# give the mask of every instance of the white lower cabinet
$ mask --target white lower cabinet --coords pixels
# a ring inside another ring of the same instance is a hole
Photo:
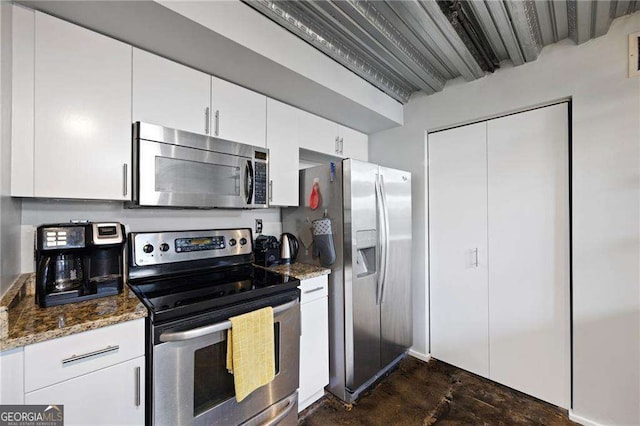
[[[21,370],[20,380],[24,390],[24,404],[64,405],[64,415],[65,425],[143,425],[145,421],[145,319],[139,319],[26,346],[24,350],[24,370]]]
[[[322,276],[301,281],[301,326],[300,349],[300,378],[298,412],[300,412],[324,395],[324,387],[329,384],[328,312],[328,276]]]
[[[64,405],[64,425],[145,425],[144,389],[145,356],[137,358],[47,387],[42,389],[27,393],[25,397],[25,404],[49,404]]]
[[[0,352],[0,404],[24,404],[24,353],[23,348],[17,348]]]

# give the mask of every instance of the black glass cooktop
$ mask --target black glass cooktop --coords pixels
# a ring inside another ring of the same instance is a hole
[[[250,265],[239,266],[194,273],[184,273],[177,276],[139,280],[128,284],[148,308],[154,321],[176,318],[204,311],[227,306],[296,288],[299,284],[299,280]]]

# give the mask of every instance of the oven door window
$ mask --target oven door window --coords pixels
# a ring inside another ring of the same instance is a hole
[[[193,373],[194,381],[194,399],[193,404],[195,417],[227,400],[236,396],[235,395],[233,375],[229,373],[226,367],[227,341],[225,339],[215,344],[194,351],[194,369]],[[280,322],[274,322],[274,341],[276,376],[280,370]]]

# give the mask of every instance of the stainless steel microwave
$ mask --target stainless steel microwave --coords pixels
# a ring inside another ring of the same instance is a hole
[[[267,195],[268,179],[268,160],[269,154],[267,149],[146,123],[136,122],[133,126],[133,200],[127,207],[148,207],[161,206],[181,208],[268,208]]]

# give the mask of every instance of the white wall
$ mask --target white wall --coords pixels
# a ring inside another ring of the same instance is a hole
[[[19,272],[20,235],[19,231],[20,217],[20,201],[10,198],[11,132],[11,81],[12,69],[11,32],[12,8],[9,2],[0,2],[0,295],[4,294],[16,277]]]
[[[22,272],[33,272],[33,228],[46,223],[62,223],[77,219],[86,219],[92,221],[117,221],[125,224],[129,232],[148,231],[211,229],[220,228],[249,227],[254,229],[255,219],[263,219],[263,234],[280,236],[281,230],[280,208],[272,208],[261,210],[235,210],[225,209],[203,210],[159,209],[126,209],[121,202],[79,201],[47,200],[37,199],[24,199],[22,206]]]
[[[414,240],[423,238],[428,217],[425,208],[427,196],[424,157],[425,132],[486,118],[569,97],[573,100],[572,128],[573,132],[573,383],[573,413],[594,423],[626,425],[640,424],[640,78],[627,78],[628,33],[640,31],[640,13],[617,19],[607,35],[578,46],[566,41],[545,48],[537,61],[515,68],[504,67],[490,76],[468,83],[457,80],[438,93],[430,96],[418,96],[405,107],[405,126],[370,135],[370,161],[408,169],[414,173]],[[428,305],[416,296],[416,334],[427,328],[423,317],[428,318]],[[416,244],[414,280],[424,274],[419,264],[426,260],[425,243]],[[416,336],[416,345],[422,345],[421,336]],[[424,284],[414,281],[414,289]],[[427,350],[422,346],[415,346],[418,351]]]

